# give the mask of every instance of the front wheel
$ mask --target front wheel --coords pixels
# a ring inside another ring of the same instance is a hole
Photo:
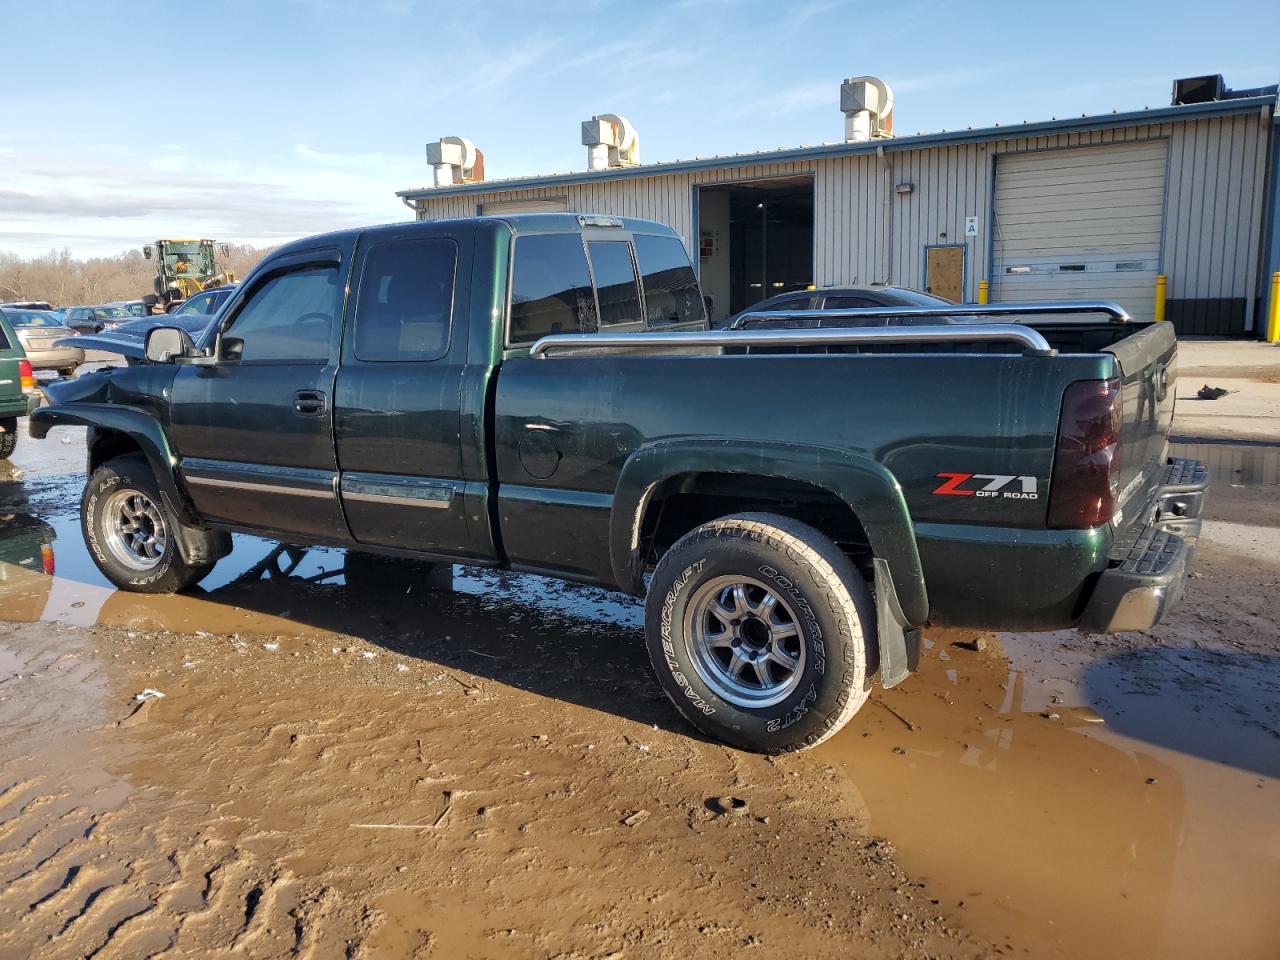
[[[170,515],[163,502],[154,476],[146,460],[140,456],[130,455],[112,458],[95,470],[86,487],[81,507],[82,526],[86,543],[97,567],[109,581],[124,590],[148,593],[172,593],[193,585],[207,575],[214,566],[214,560],[190,563],[183,558],[177,543],[179,521]]]
[[[802,750],[820,743],[844,726],[870,695],[869,644],[875,621],[873,600],[861,575],[833,541],[810,526],[783,516],[762,513],[728,516],[700,526],[681,538],[662,558],[654,572],[646,605],[646,631],[649,653],[660,684],[681,713],[704,733],[744,749],[768,753]]]

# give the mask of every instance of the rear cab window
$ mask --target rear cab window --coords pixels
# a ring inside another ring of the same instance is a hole
[[[645,301],[646,323],[649,328],[657,329],[678,324],[703,324],[706,319],[705,306],[687,253],[681,240],[674,236],[636,234],[634,241]]]
[[[616,332],[625,327],[640,328],[643,324],[638,280],[632,256],[631,244],[624,240],[608,241],[588,241],[588,249],[598,298],[600,327]]]
[[[546,335],[595,332],[598,326],[595,297],[581,234],[573,233],[518,236],[515,241],[513,274],[511,284],[510,343],[514,345],[530,344]]]

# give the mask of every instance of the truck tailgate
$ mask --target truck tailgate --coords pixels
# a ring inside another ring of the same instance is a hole
[[[1170,323],[1156,322],[1105,349],[1115,357],[1120,376],[1122,423],[1119,454],[1120,465],[1117,498],[1117,528],[1141,517],[1143,506],[1150,501],[1166,470],[1167,444],[1174,414],[1177,367],[1176,335]]]

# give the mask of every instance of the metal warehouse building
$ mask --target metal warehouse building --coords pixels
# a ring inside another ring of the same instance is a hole
[[[1271,272],[1280,269],[1275,178],[1280,160],[1274,87],[1258,94],[1139,111],[911,136],[886,137],[775,151],[473,183],[461,169],[451,183],[399,192],[420,219],[556,210],[641,217],[665,222],[682,234],[700,270],[701,282],[717,320],[776,293],[809,286],[890,283],[927,289],[956,300],[977,301],[986,280],[991,301],[1100,297],[1118,300],[1140,318],[1157,312],[1157,277],[1167,277],[1165,315],[1182,335],[1259,336],[1264,329]]]

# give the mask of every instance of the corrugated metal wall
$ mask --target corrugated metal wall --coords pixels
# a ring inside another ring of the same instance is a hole
[[[871,153],[830,159],[763,164],[546,187],[503,190],[418,200],[421,217],[432,219],[475,215],[479,203],[496,199],[566,198],[570,210],[656,219],[673,227],[694,251],[693,185],[811,174],[815,185],[815,282],[820,285],[885,281],[920,287],[927,244],[966,243],[966,295],[972,300],[979,279],[988,277],[993,157],[1002,153],[1157,139],[1169,140],[1168,201],[1163,240],[1163,270],[1169,277],[1169,298],[1252,297],[1257,276],[1267,150],[1267,128],[1260,114],[1250,114],[899,151],[886,151],[884,162]],[[964,237],[965,218],[979,217],[978,236]],[[888,236],[889,264],[885,264],[886,207],[889,215]],[[912,183],[911,193],[897,194],[897,184]]]

